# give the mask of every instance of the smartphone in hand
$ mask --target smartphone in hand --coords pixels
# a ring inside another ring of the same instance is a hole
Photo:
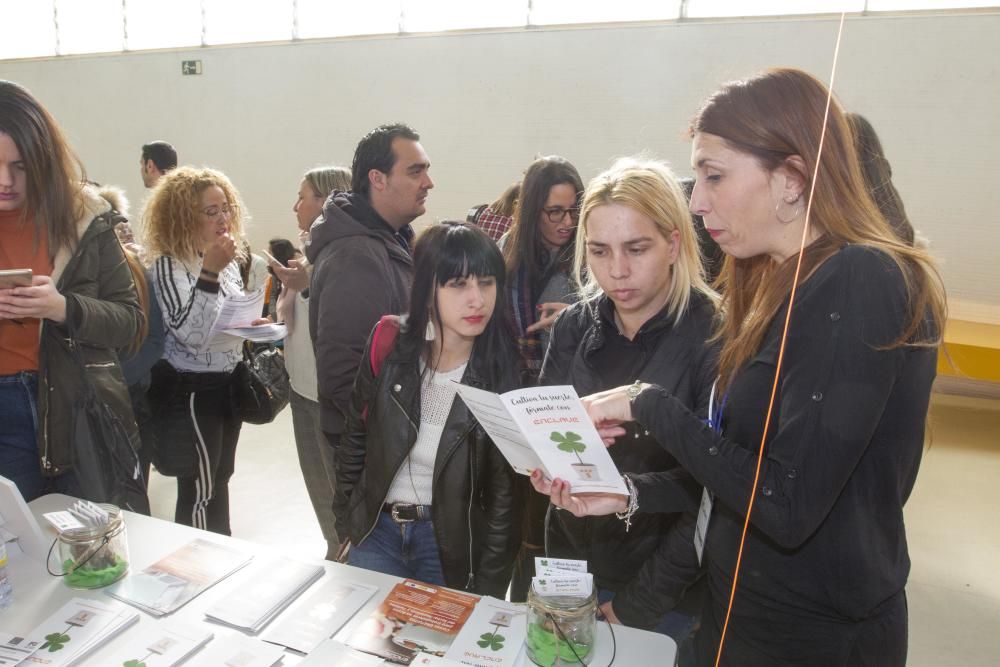
[[[31,269],[12,269],[8,270],[0,270],[0,289],[6,289],[25,286],[31,286],[33,274]]]

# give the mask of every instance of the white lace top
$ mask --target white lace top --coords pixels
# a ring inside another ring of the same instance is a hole
[[[424,374],[426,366],[422,360],[419,367],[423,378],[421,386],[421,418],[417,439],[409,455],[397,472],[387,497],[387,502],[401,502],[427,505],[432,504],[432,486],[434,467],[438,448],[446,422],[456,395],[456,382],[460,381],[466,368],[466,363],[450,371]]]

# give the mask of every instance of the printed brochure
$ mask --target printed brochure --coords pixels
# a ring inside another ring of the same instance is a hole
[[[559,478],[569,483],[573,492],[600,492],[628,496],[627,489],[617,468],[573,387],[566,385],[527,388],[499,394],[459,384],[458,393],[516,472],[530,476],[533,469],[540,469],[548,479]]]
[[[198,538],[138,573],[130,575],[106,589],[107,594],[132,605],[154,616],[161,616],[173,612],[207,589],[250,562],[252,556],[236,549]]]
[[[443,656],[471,614],[479,597],[408,579],[395,586],[372,615],[363,622],[347,642],[349,646],[381,657],[395,664],[409,665],[420,651]]]
[[[511,667],[516,664],[522,652],[526,633],[526,606],[490,597],[483,597],[444,656],[465,665],[476,667]]]

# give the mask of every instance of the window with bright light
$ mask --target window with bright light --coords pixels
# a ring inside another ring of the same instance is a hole
[[[864,0],[757,0],[750,2],[743,0],[688,0],[686,12],[687,17],[694,18],[741,16],[759,16],[853,12],[864,11]]]
[[[205,44],[225,44],[266,41],[290,40],[292,36],[293,18],[293,0],[204,0]]]
[[[171,0],[167,2],[160,0],[125,0],[127,33],[126,48],[132,50],[196,46],[201,45],[202,31],[201,0]]]
[[[399,24],[401,9],[401,0],[367,0],[347,5],[326,0],[297,0],[298,24],[298,37],[302,39],[325,37],[395,33],[399,32]]]
[[[407,32],[441,31],[460,29],[517,26],[526,26],[528,14],[528,3],[524,0],[492,0],[488,2],[464,0],[403,0],[402,31]]]
[[[0,23],[0,59],[29,58],[55,55],[56,40],[52,0],[38,0],[31,2],[20,0],[0,0],[0,15],[3,19]]]
[[[680,0],[613,0],[598,2],[585,2],[578,0],[532,0],[529,24],[534,25],[653,20],[674,19],[679,17]]]
[[[998,5],[998,0],[868,0],[868,10],[875,11],[916,10],[939,9],[954,9],[984,7],[994,7]]]
[[[90,0],[83,2],[76,0],[56,0],[56,22],[58,34],[58,54],[76,54],[102,52],[118,52],[124,49],[122,6],[121,0]]]

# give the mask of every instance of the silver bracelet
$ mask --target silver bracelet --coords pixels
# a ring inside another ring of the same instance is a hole
[[[636,486],[631,478],[624,474],[622,478],[629,492],[629,497],[627,507],[624,513],[616,513],[616,517],[625,522],[626,532],[628,532],[631,526],[631,519],[638,510],[638,494]]]

